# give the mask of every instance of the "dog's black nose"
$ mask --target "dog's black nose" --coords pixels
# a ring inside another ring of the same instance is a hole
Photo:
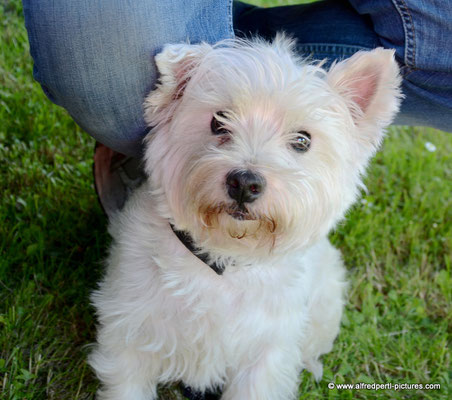
[[[232,170],[226,177],[226,186],[228,194],[232,199],[236,200],[239,205],[246,203],[250,203],[256,200],[264,191],[266,184],[265,178],[259,174],[246,170]]]

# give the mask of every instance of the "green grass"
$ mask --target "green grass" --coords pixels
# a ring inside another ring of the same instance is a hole
[[[19,0],[5,0],[0,4],[0,191],[0,399],[92,399],[98,383],[86,363],[87,345],[94,340],[94,315],[87,299],[102,271],[101,261],[108,245],[105,221],[94,193],[91,174],[93,141],[76,126],[63,110],[50,103],[32,79],[32,64]],[[452,134],[421,128],[393,128],[371,167],[367,183],[368,191],[332,236],[333,242],[342,250],[349,272],[350,286],[348,302],[341,332],[332,352],[325,357],[324,378],[317,384],[306,371],[302,375],[300,399],[338,398],[448,399],[451,379],[450,350],[452,287],[451,271],[452,223]],[[338,383],[441,383],[441,391],[347,390],[328,390],[327,385],[330,381]],[[436,152],[426,150],[427,141],[436,145]]]

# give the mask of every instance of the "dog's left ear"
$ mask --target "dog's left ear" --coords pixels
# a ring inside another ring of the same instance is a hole
[[[401,80],[398,66],[394,58],[394,51],[378,48],[371,51],[362,51],[357,53],[350,58],[334,65],[328,73],[327,79],[331,86],[345,99],[350,110],[354,122],[363,136],[359,138],[373,147],[380,142],[383,129],[391,123],[399,108],[401,97],[400,86]]]
[[[169,114],[168,109],[173,104],[182,97],[185,88],[195,68],[201,61],[205,54],[213,48],[205,43],[195,45],[185,44],[178,44],[166,45],[161,52],[155,58],[157,68],[160,75],[155,89],[149,94],[144,103],[145,115],[146,122],[150,125],[154,125],[164,119],[164,114]]]

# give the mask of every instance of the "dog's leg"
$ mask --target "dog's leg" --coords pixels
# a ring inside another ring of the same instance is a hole
[[[316,380],[321,379],[323,372],[323,368],[322,364],[319,360],[320,355],[325,354],[331,351],[335,339],[339,331],[344,301],[344,293],[346,288],[345,275],[345,269],[343,265],[339,251],[332,246],[326,239],[322,244],[322,250],[318,252],[319,257],[313,266],[314,274],[313,282],[315,283],[308,302],[308,309],[309,321],[307,334],[302,344],[302,350],[303,360],[305,368],[313,374]]]
[[[115,352],[114,356],[111,352],[106,352],[100,345],[91,355],[89,361],[102,383],[102,388],[97,392],[97,400],[157,400],[156,381],[153,377],[153,373],[150,367],[149,359],[145,359],[139,355],[136,351],[124,349],[120,352]]]
[[[252,366],[244,370],[239,369],[236,374],[231,374],[229,380],[226,384],[221,400],[290,400],[295,398],[298,390],[299,375],[300,369],[300,358],[293,346],[289,351],[285,352],[275,349],[265,351],[265,355],[260,357],[260,360]]]

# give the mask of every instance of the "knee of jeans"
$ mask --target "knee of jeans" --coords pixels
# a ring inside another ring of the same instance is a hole
[[[143,99],[153,86],[157,75],[153,58],[164,44],[190,41],[194,42],[203,41],[213,42],[232,36],[232,23],[230,1],[196,0],[189,2],[181,0],[170,0],[164,3],[146,0],[135,0],[133,6],[121,0],[110,0],[106,2],[88,2],[77,0],[61,0],[57,2],[50,0],[23,0],[26,23],[34,64],[34,75],[48,97],[57,104],[64,107],[82,128],[98,140],[116,149],[123,148],[130,153],[127,143],[131,143],[134,153],[145,132],[142,107]]]
[[[79,126],[98,141],[119,152],[129,155],[138,156],[141,152],[141,143],[148,130],[144,122],[142,104],[144,98],[155,77],[155,71],[148,71],[147,76],[136,80],[133,85],[127,85],[122,79],[109,81],[89,74],[69,74],[61,79],[43,79],[38,75],[43,91],[50,100],[65,109]],[[83,84],[83,82],[90,82],[90,84]]]

